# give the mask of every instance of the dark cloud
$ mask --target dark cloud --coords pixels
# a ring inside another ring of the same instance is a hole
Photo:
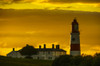
[[[0,0],[0,5],[10,4],[14,3],[18,3],[23,0],[10,0],[6,1],[4,0]]]
[[[12,0],[12,2],[18,3],[19,2],[24,0]]]
[[[18,3],[22,2],[23,3],[30,3],[35,1],[37,0],[12,0],[12,2]]]
[[[0,0],[0,5],[10,4],[15,3],[28,3],[36,1],[34,0],[10,0],[4,1],[6,0]]]
[[[100,0],[49,0],[49,2],[53,2],[64,3],[74,3],[78,2],[87,3],[100,3]]]
[[[0,5],[8,4],[8,2],[3,1],[5,0],[0,0]]]

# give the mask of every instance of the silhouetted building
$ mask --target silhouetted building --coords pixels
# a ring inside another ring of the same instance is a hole
[[[24,58],[26,56],[22,56],[20,52],[19,51],[15,51],[15,49],[14,47],[12,52],[11,50],[11,52],[7,54],[7,57],[18,58]]]
[[[40,47],[36,49],[38,53],[30,56],[34,59],[48,60],[53,60],[58,57],[62,55],[66,55],[66,51],[62,49],[61,50],[59,45],[56,45],[56,48],[54,48],[54,44],[52,44],[52,48],[46,48],[46,44],[45,43],[43,48],[42,49],[40,44],[39,46]],[[7,54],[8,57],[19,58],[24,58],[28,56],[29,55],[22,55],[20,52],[20,50],[18,51],[13,50],[13,51]],[[28,46],[29,46],[29,45],[28,44]],[[26,45],[26,47],[27,47],[27,46]]]
[[[77,56],[75,55],[80,55],[81,54],[80,49],[80,34],[77,20],[75,18],[72,23],[72,27],[71,40],[71,44],[70,51],[70,55]]]

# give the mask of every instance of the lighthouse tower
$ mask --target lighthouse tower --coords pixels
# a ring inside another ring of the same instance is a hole
[[[80,34],[77,20],[75,18],[72,23],[72,27],[71,38],[71,44],[70,51],[70,55],[75,56],[80,55],[81,54],[80,49]]]

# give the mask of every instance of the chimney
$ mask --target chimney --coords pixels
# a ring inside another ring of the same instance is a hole
[[[54,44],[52,44],[52,49],[54,49]]]
[[[60,48],[59,45],[56,45],[56,49],[59,49]]]
[[[39,45],[39,49],[41,49],[41,45]]]
[[[46,49],[46,44],[44,44],[44,49]]]
[[[13,48],[13,51],[15,51],[15,48]]]

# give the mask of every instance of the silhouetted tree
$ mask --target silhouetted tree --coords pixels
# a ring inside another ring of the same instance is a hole
[[[55,59],[52,65],[53,66],[100,66],[100,53],[96,54],[95,53],[94,57],[89,55],[77,56],[72,56],[66,55],[58,57],[60,58]]]
[[[100,56],[100,53],[97,53],[93,56],[96,57]]]
[[[32,46],[26,45],[28,46],[23,47],[20,51],[21,54],[24,55],[28,55],[29,56],[34,55],[38,53],[38,51]]]
[[[53,66],[70,66],[71,61],[71,57],[73,56],[67,55],[62,55],[64,56],[60,56],[60,57],[55,59],[52,65]]]
[[[73,56],[71,61],[71,65],[74,66],[79,66],[80,64],[83,60],[82,56]]]
[[[100,53],[96,53],[94,56],[93,62],[93,66],[100,66]]]
[[[82,61],[79,66],[92,66],[93,64],[93,57],[89,55],[85,56],[82,58]]]

